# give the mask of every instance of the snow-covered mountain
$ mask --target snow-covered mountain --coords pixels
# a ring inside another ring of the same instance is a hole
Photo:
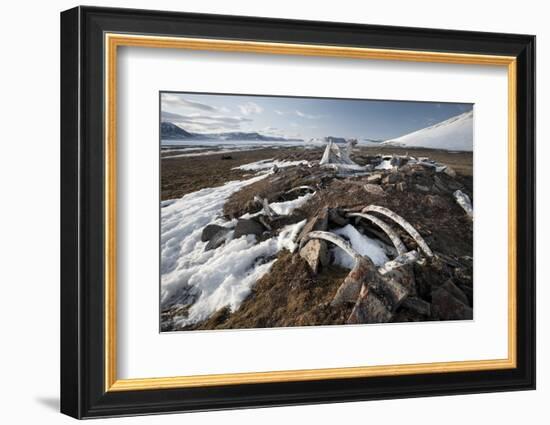
[[[398,138],[385,141],[384,144],[387,144],[406,147],[418,147],[462,151],[473,151],[473,111],[469,111],[434,125],[405,135]]]

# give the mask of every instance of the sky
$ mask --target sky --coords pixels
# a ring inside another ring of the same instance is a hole
[[[161,92],[161,120],[171,122],[192,133],[257,132],[266,135],[307,140],[329,136],[349,138],[384,140],[392,139],[429,126],[465,112],[472,110],[473,104],[456,103],[337,99],[264,96],[207,94]]]

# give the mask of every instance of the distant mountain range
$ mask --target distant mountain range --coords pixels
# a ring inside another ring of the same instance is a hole
[[[257,132],[235,132],[213,133],[192,133],[185,130],[177,125],[170,122],[165,121],[161,123],[161,140],[187,140],[191,139],[200,140],[218,139],[230,141],[303,141],[302,139],[278,137],[276,136],[263,135]]]
[[[179,139],[185,139],[194,137],[194,135],[188,132],[176,125],[172,123],[168,122],[161,122],[161,139],[172,139],[170,140]]]

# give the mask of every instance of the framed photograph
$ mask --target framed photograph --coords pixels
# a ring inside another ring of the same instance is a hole
[[[61,368],[61,412],[80,418],[535,389],[535,36],[119,9],[79,7],[61,13],[61,191],[62,195]]]

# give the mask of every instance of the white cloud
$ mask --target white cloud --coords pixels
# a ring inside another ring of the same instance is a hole
[[[239,105],[240,112],[244,115],[259,114],[263,112],[263,108],[257,104],[253,102],[248,102],[242,105]]]
[[[249,118],[237,116],[227,116],[216,114],[206,114],[196,113],[182,114],[174,113],[170,111],[162,110],[161,115],[161,120],[171,122],[179,126],[187,131],[199,133],[214,133],[231,131],[242,130],[242,126],[253,120]]]
[[[323,116],[319,115],[315,115],[304,113],[298,110],[295,111],[295,112],[299,117],[309,119],[319,119]]]
[[[216,107],[202,103],[191,101],[179,94],[163,93],[161,95],[162,110],[168,107],[180,107],[190,109],[188,108],[203,111],[214,112],[218,110]]]
[[[286,114],[282,111],[278,110],[274,110],[274,112],[278,115],[283,115]]]

